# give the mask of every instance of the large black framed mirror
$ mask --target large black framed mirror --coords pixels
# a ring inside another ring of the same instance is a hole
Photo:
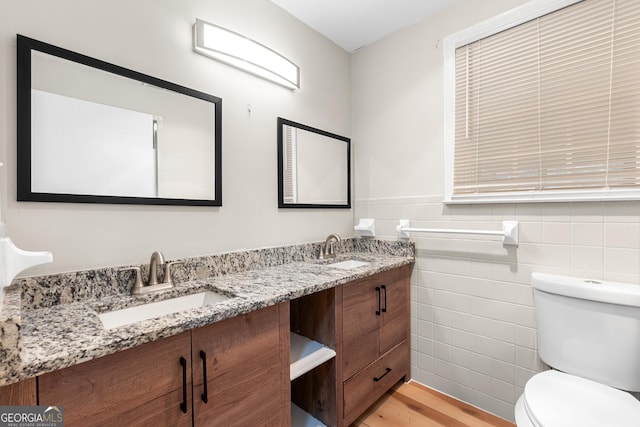
[[[22,201],[170,205],[222,206],[221,136],[222,100],[214,96],[24,36],[17,35],[17,200]]]
[[[278,156],[278,208],[351,208],[350,138],[338,135],[279,117],[277,121]]]

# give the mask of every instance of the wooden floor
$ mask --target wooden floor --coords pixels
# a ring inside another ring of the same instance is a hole
[[[444,426],[449,427],[515,427],[515,425],[495,416],[482,411],[476,408],[413,382],[406,384],[401,382],[388,392],[350,427],[403,427],[407,426],[418,427]]]

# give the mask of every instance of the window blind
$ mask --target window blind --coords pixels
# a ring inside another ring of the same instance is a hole
[[[640,0],[585,0],[565,8],[458,48],[455,53],[455,100],[453,197],[511,192],[532,193],[554,190],[590,190],[607,191],[640,186],[640,30]]]
[[[297,144],[297,132],[295,128],[288,125],[283,126],[285,134],[284,133],[283,162],[283,199],[285,203],[297,203],[297,174],[296,170]]]

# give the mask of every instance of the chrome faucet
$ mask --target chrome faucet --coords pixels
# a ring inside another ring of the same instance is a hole
[[[333,258],[336,256],[335,249],[335,243],[339,243],[341,241],[341,237],[337,234],[330,234],[325,241],[321,246],[320,254],[319,258],[322,259],[329,258]]]

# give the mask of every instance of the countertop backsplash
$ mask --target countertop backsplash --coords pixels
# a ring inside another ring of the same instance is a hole
[[[30,310],[118,295],[128,295],[134,283],[134,271],[120,271],[120,269],[134,265],[119,266],[15,279],[9,288],[21,288],[21,302],[22,310]],[[185,282],[228,274],[276,266],[293,262],[310,261],[318,259],[322,241],[302,244],[228,252],[182,259],[167,260],[167,262],[177,261],[181,262],[172,266],[172,278],[175,283]],[[383,253],[388,255],[413,257],[415,253],[415,246],[413,242],[403,241],[391,241],[363,238],[347,238],[340,241],[336,248],[337,254],[354,252],[369,253]],[[148,277],[149,265],[145,264],[141,266],[143,280]],[[163,270],[159,267],[158,277],[163,280]]]

